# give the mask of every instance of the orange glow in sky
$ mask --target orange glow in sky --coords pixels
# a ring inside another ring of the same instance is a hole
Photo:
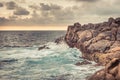
[[[16,31],[23,30],[67,30],[67,25],[66,27],[64,26],[0,26],[0,30],[2,31],[7,30],[18,30]]]

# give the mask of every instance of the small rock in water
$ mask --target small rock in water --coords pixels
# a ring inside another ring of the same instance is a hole
[[[88,64],[92,64],[92,63],[86,60],[82,61],[84,62],[78,62],[74,65],[78,66]]]
[[[38,50],[47,49],[51,49],[45,45],[42,46],[38,48]]]
[[[58,38],[55,40],[55,43],[60,44],[58,43],[64,42],[64,36],[62,36]]]

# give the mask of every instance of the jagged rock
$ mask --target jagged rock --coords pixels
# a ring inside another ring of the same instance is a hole
[[[116,21],[113,19],[115,18],[110,17],[108,20],[110,26],[112,23],[112,22]]]
[[[120,41],[120,28],[119,26],[117,33],[117,40]]]
[[[78,37],[80,42],[88,41],[89,40],[92,38],[92,32],[89,30],[84,30],[86,31],[78,32],[77,33]]]
[[[111,42],[107,40],[100,40],[92,44],[88,47],[88,51],[89,49],[90,53],[99,52],[101,53],[107,51],[105,50],[111,46]]]
[[[64,38],[64,36],[62,36],[58,38],[55,40],[55,43],[59,44],[60,43],[65,41]]]
[[[118,58],[113,58],[105,67],[104,69],[98,71],[87,80],[120,80],[120,59]]]
[[[120,24],[120,17],[115,19],[115,23]]]
[[[73,25],[69,26],[67,32],[65,36],[65,40],[67,44],[71,47],[75,47],[79,49],[82,53],[83,57],[87,59],[96,61],[97,62],[105,65],[106,64],[113,58],[120,58],[119,52],[120,52],[117,48],[118,47],[120,47],[120,18],[115,18],[117,19],[111,18],[109,18],[107,22],[100,23],[94,24],[91,23],[82,25],[80,23],[76,23]]]

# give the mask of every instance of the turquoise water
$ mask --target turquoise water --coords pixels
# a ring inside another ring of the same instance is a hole
[[[62,43],[58,45],[52,42],[50,42],[46,44],[50,49],[44,49],[39,51],[38,48],[38,46],[36,46],[25,48],[6,48],[0,49],[0,60],[14,60],[6,64],[3,64],[0,68],[0,80],[85,80],[86,77],[91,75],[96,71],[100,69],[101,69],[101,67],[97,67],[96,69],[95,65],[94,67],[95,63],[84,65],[79,66],[73,65],[78,62],[82,62],[84,59],[78,57],[81,57],[81,54],[79,50],[75,48],[70,48],[64,43]]]

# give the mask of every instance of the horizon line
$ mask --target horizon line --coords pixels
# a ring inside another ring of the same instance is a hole
[[[67,30],[67,27],[65,26],[0,26],[0,31],[48,31],[61,30]]]

